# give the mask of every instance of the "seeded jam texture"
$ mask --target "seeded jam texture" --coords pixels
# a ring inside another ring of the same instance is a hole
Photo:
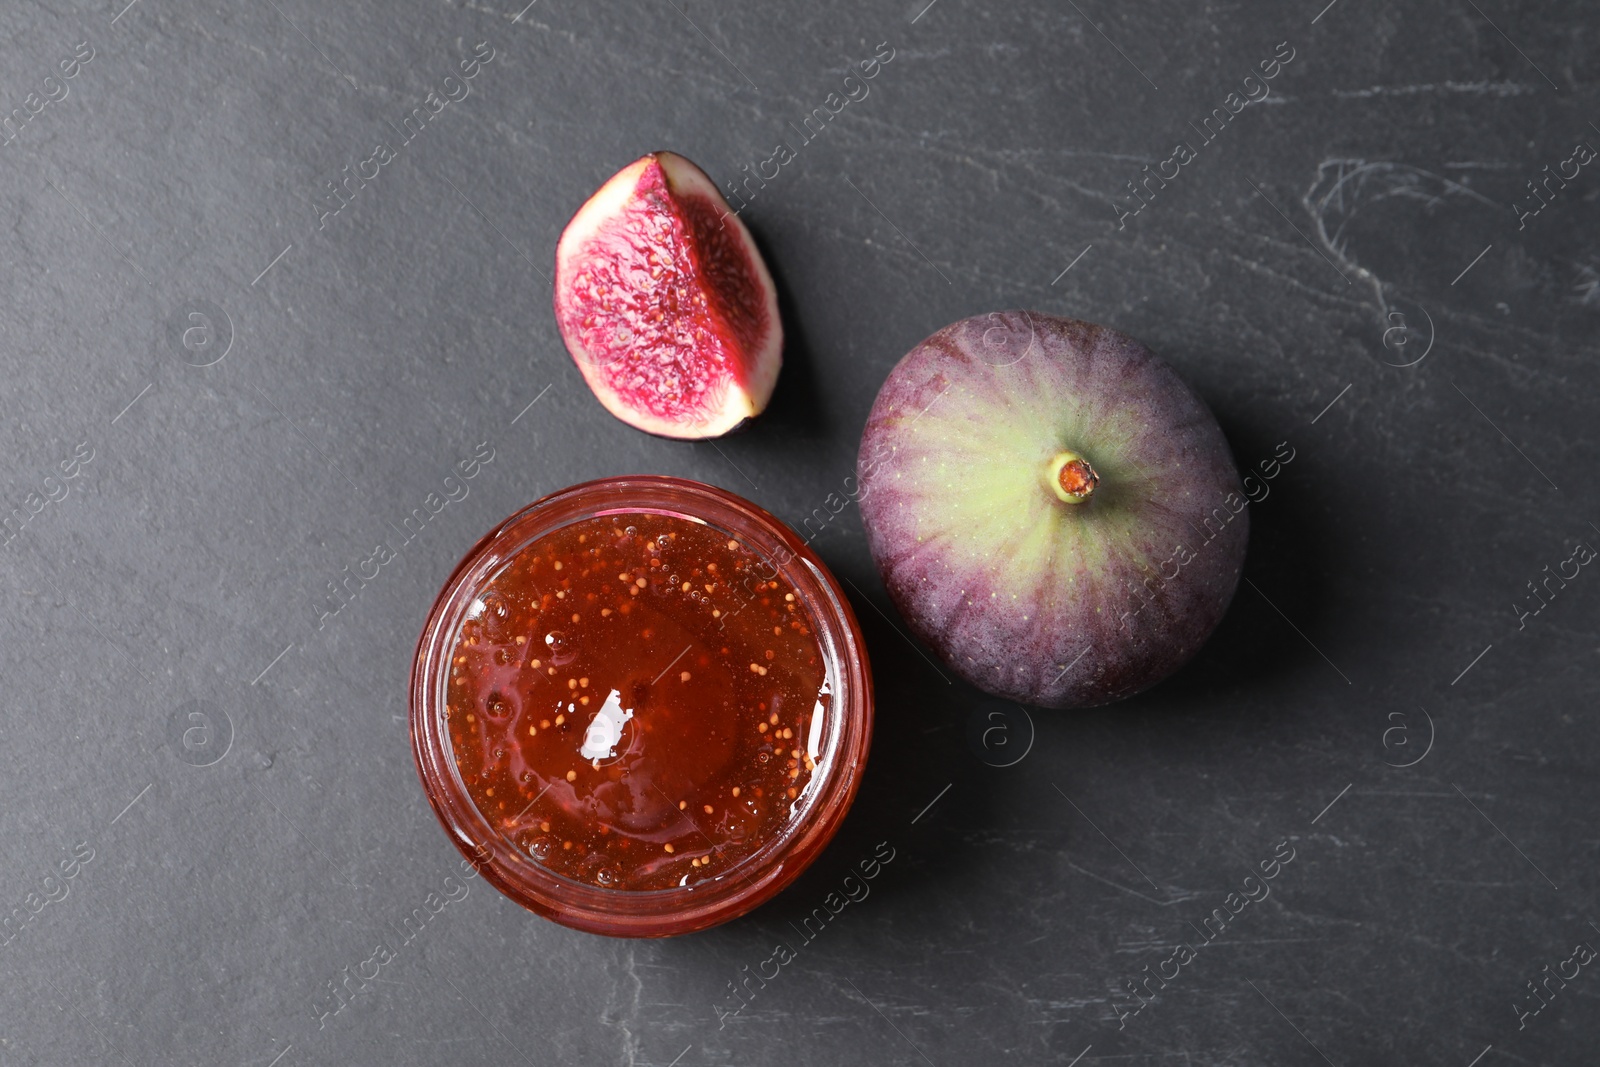
[[[579,882],[615,889],[644,890],[682,886],[721,876],[779,834],[805,803],[824,745],[824,726],[831,701],[823,656],[810,616],[796,593],[761,556],[724,532],[677,516],[630,512],[584,520],[561,528],[523,548],[474,598],[451,653],[446,712],[454,757],[470,797],[492,825],[549,871]]]

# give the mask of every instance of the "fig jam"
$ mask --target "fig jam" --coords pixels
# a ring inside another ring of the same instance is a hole
[[[832,699],[823,652],[800,596],[758,553],[722,530],[675,515],[638,510],[573,521],[521,547],[477,590],[450,651],[446,697],[447,731],[455,763],[470,799],[493,826],[544,869],[573,881],[608,889],[647,890],[689,886],[729,870],[782,833],[807,803]]]

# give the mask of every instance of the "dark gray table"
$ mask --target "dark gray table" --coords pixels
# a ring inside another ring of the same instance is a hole
[[[1597,171],[1574,145],[1600,146],[1595,9],[1497,0],[1177,3],[727,5],[690,2],[574,3],[66,0],[4,7],[3,187],[4,723],[0,1064],[796,1063],[1581,1064],[1599,1044],[1596,902],[1598,574],[1567,560],[1600,538],[1596,477]],[[1255,512],[1247,577],[1222,628],[1188,669],[1140,699],[1090,713],[1027,713],[945,681],[898,631],[851,508],[815,530],[818,551],[853,584],[875,662],[881,716],[868,780],[840,838],[800,882],[755,915],[695,937],[635,944],[567,932],[465,879],[418,786],[408,746],[403,685],[422,616],[452,563],[489,525],[540,494],[582,479],[643,470],[704,479],[743,493],[797,525],[844,483],[873,393],[899,354],[950,319],[1012,305],[1080,316],[1126,329],[1166,355],[1215,407],[1243,467],[1294,450]],[[547,274],[560,227],[602,179],[649,148],[676,148],[726,182],[784,142],[796,152],[744,211],[782,287],[788,358],[771,410],[743,434],[698,446],[647,438],[603,414],[568,361],[553,323]],[[345,604],[325,599],[483,442],[495,458]],[[810,942],[794,928],[883,843],[894,859]],[[806,144],[798,129],[882,43],[893,59]],[[1265,901],[1227,905],[1251,869],[1286,854]],[[783,941],[796,957],[742,1000],[730,992]],[[1278,52],[1293,56],[1242,110],[1251,70]],[[1527,584],[1579,568],[1536,615]],[[484,41],[475,78],[443,82]],[[327,182],[377,175],[332,200]]]

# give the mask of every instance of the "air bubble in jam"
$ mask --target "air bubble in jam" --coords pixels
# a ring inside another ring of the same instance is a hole
[[[507,623],[510,612],[504,598],[493,592],[487,592],[479,598],[482,608],[478,616],[482,639],[490,645],[502,645],[508,643],[510,639]]]
[[[563,631],[554,630],[547,633],[543,639],[552,665],[559,666],[569,663],[574,659],[577,653],[577,645],[573,638]]]
[[[828,739],[817,736],[813,710],[827,700],[827,669],[811,616],[779,569],[723,530],[668,514],[638,512],[581,520],[543,536],[509,558],[480,595],[481,611],[462,625],[453,649],[446,703],[484,714],[451,716],[446,722],[454,757],[475,806],[550,872],[581,883],[617,890],[666,889],[724,875],[785,831],[808,805],[826,769]],[[491,623],[510,635],[535,635],[507,662],[482,642]]]

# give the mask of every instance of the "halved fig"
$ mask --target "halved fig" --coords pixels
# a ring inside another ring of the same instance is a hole
[[[565,229],[557,247],[554,300],[557,323],[567,347],[591,390],[612,415],[641,430],[676,439],[719,437],[766,408],[781,366],[782,332],[774,283],[750,234],[704,171],[682,156],[664,151],[648,154],[617,173],[581,207]]]

